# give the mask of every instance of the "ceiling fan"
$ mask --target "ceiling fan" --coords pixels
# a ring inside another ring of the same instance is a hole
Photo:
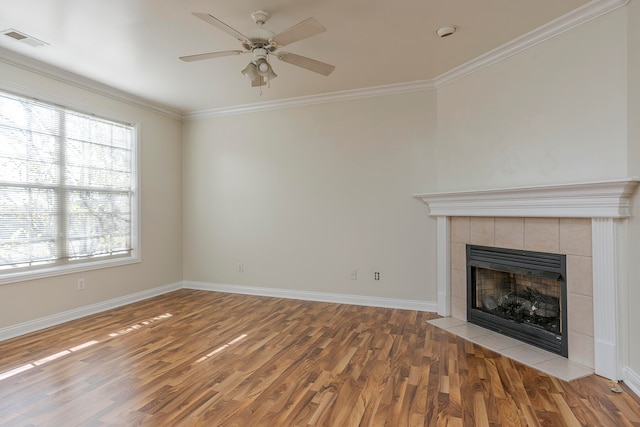
[[[324,27],[314,18],[309,18],[277,34],[263,27],[264,23],[269,19],[270,15],[266,11],[259,10],[250,14],[257,26],[245,35],[236,30],[210,14],[204,13],[191,13],[196,17],[225,32],[240,41],[244,50],[234,50],[222,51],[183,56],[178,59],[188,62],[215,58],[219,57],[249,53],[253,53],[253,58],[241,73],[251,80],[253,87],[261,86],[277,76],[269,63],[269,54],[275,56],[280,60],[317,73],[327,76],[334,70],[335,66],[299,55],[277,50],[287,45],[326,31]]]

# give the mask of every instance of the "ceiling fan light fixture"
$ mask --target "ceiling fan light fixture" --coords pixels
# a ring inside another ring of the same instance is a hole
[[[256,73],[262,77],[266,77],[269,81],[277,76],[268,62],[265,58],[260,58],[255,61],[256,69]]]
[[[335,66],[305,57],[287,52],[275,52],[282,47],[321,33],[327,30],[314,18],[308,18],[277,34],[262,26],[269,18],[269,13],[262,10],[257,10],[251,15],[258,27],[245,34],[241,33],[219,19],[207,13],[193,12],[192,15],[233,37],[240,42],[244,50],[233,50],[198,54],[179,57],[179,59],[188,62],[246,53],[253,53],[253,60],[240,72],[252,82],[252,87],[269,86],[270,80],[277,77],[268,60],[269,54],[274,54],[280,60],[316,73],[327,76],[334,70]]]
[[[261,77],[258,73],[257,66],[253,62],[249,62],[249,64],[240,72],[249,79],[253,81],[258,79]]]

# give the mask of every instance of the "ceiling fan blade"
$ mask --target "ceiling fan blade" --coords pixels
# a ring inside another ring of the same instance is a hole
[[[287,52],[278,52],[277,56],[280,60],[306,69],[323,75],[327,76],[332,73],[335,68],[335,66],[312,59],[306,57],[291,53]]]
[[[210,59],[220,57],[234,55],[239,55],[247,52],[238,50],[231,50],[229,51],[222,51],[206,53],[179,57],[180,60],[187,62]]]
[[[238,31],[211,15],[206,13],[200,13],[194,12],[193,15],[197,17],[219,29],[225,32],[235,38],[241,42],[249,41],[247,37]]]
[[[280,46],[285,46],[292,43],[326,31],[326,29],[314,18],[309,18],[291,27],[276,35],[271,40]]]

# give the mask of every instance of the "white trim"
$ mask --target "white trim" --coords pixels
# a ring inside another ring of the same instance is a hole
[[[433,79],[344,91],[252,104],[217,108],[190,112],[183,114],[183,120],[195,120],[271,110],[304,106],[386,95],[427,90],[439,89],[484,68],[500,61],[591,20],[626,5],[631,0],[591,0],[590,2],[503,45],[441,75]]]
[[[182,282],[175,283],[120,297],[94,304],[63,312],[0,329],[0,341],[5,340],[36,331],[77,319],[136,302],[177,290],[183,287]]]
[[[618,329],[619,318],[618,295],[619,284],[617,271],[616,240],[616,222],[610,218],[592,218],[593,301],[595,361],[595,372],[599,375],[612,379],[619,379],[621,375],[619,368]]]
[[[402,93],[438,89],[475,72],[582,24],[626,5],[631,0],[591,0],[590,2],[503,45],[433,79],[358,89],[259,103],[225,107],[181,113],[180,111],[106,85],[76,74],[25,56],[7,49],[0,47],[0,61],[35,72],[68,84],[163,114],[175,119],[194,120],[263,111],[296,107]]]
[[[24,86],[4,81],[0,77],[0,90],[22,97],[29,98],[48,103],[64,108],[74,110],[81,113],[91,115],[125,124],[130,124],[134,126],[139,126],[139,122],[132,119],[132,116],[128,112],[123,115],[121,111],[116,111],[112,109],[86,103],[79,102],[68,97],[57,96],[43,92],[32,87]],[[2,60],[0,55],[0,61]]]
[[[124,266],[132,264],[136,264],[141,262],[139,251],[134,248],[129,256],[116,257],[103,260],[99,260],[72,264],[61,265],[48,268],[35,269],[14,273],[6,273],[0,274],[0,285],[11,284],[21,282],[41,279],[58,276],[71,274],[100,269]]]
[[[421,199],[428,205],[431,216],[455,216],[516,217],[625,218],[630,216],[630,199],[640,181],[638,177],[580,183],[509,188],[486,190],[418,194],[414,196]]]
[[[634,371],[629,367],[623,367],[623,381],[634,393],[640,397],[640,375]]]
[[[358,305],[391,308],[415,310],[427,312],[435,312],[438,307],[437,302],[390,299],[385,298],[286,290],[280,289],[216,284],[203,282],[187,281],[171,284],[147,290],[64,312],[0,329],[0,342],[9,339],[77,319],[178,290],[182,288],[240,294],[264,296]],[[626,385],[636,394],[640,397],[640,375],[625,365],[622,370],[622,378]]]
[[[182,116],[180,111],[154,102],[113,87],[103,84],[69,71],[45,63],[25,56],[2,47],[0,47],[0,61],[16,67],[25,69],[29,71],[37,73],[49,78],[120,101],[162,114],[172,118],[180,120]]]
[[[579,183],[485,190],[418,194],[414,196],[426,202],[432,216],[437,216],[439,227],[437,235],[438,284],[438,307],[447,304],[446,299],[450,293],[450,281],[440,269],[450,269],[445,261],[449,256],[449,234],[444,233],[443,222],[450,217],[521,217],[590,218],[592,226],[594,341],[595,373],[604,377],[617,380],[622,377],[621,342],[619,335],[621,324],[618,296],[621,291],[618,256],[618,231],[630,214],[631,199],[640,181],[638,177]]]
[[[432,80],[424,80],[412,82],[350,90],[314,95],[257,103],[227,107],[223,107],[191,112],[183,114],[183,120],[195,120],[250,113],[264,111],[298,107],[333,102],[352,100],[364,98],[398,94],[410,92],[416,92],[437,89]]]
[[[434,79],[435,85],[439,88],[443,87],[482,69],[505,59],[538,44],[589,21],[626,5],[631,0],[591,0],[590,2],[515,39],[509,42],[449,71]]]
[[[262,287],[244,286],[225,284],[219,284],[206,282],[184,281],[184,288],[229,293],[272,297],[313,301],[379,307],[434,312],[437,310],[437,302],[428,301],[408,300],[356,295],[326,293],[322,292],[304,291],[293,290]]]
[[[437,298],[438,314],[447,317],[451,315],[451,300],[450,271],[450,218],[439,216],[437,220]]]

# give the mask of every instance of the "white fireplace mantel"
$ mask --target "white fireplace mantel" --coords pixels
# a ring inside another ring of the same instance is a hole
[[[620,325],[618,296],[620,283],[618,252],[618,230],[630,215],[631,199],[640,181],[640,176],[602,181],[470,191],[444,192],[418,194],[414,196],[427,204],[430,216],[437,216],[437,257],[438,313],[444,316],[450,316],[451,289],[450,284],[450,217],[503,217],[590,218],[592,223],[593,299],[594,303],[594,328],[595,372],[604,377],[616,380],[622,378],[621,348],[619,335]]]
[[[417,194],[415,197],[419,198],[427,204],[432,216],[530,217],[587,218],[623,218],[629,216],[630,199],[640,180],[640,176],[624,179],[567,184],[510,188],[487,190]]]

